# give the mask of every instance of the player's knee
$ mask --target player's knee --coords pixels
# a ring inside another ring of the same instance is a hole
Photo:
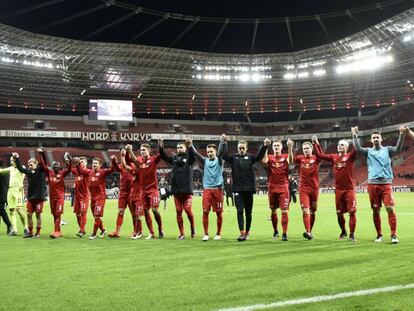
[[[277,209],[273,207],[272,209],[271,207],[271,214],[277,214]]]
[[[394,206],[386,206],[386,210],[388,214],[396,212],[395,211],[395,210]]]
[[[125,209],[118,209],[118,214],[122,216],[123,214],[124,216]]]
[[[282,209],[281,212],[283,214],[288,214],[288,209]]]
[[[152,210],[153,213],[155,214],[159,214],[158,208],[153,207]]]
[[[308,208],[302,208],[303,215],[304,214],[310,214],[310,209]]]

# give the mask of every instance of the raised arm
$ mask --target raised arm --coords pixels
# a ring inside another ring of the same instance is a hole
[[[395,146],[387,146],[388,152],[389,150],[389,155],[391,156],[402,151],[403,143],[404,145],[404,140],[406,133],[406,128],[403,126],[402,125],[399,129],[399,135],[397,143]]]
[[[288,162],[289,164],[293,164],[294,160],[294,155],[293,151],[294,141],[293,142],[290,138],[287,140],[288,152]]]
[[[191,146],[190,149],[193,149],[194,154],[197,160],[198,159],[203,165],[206,159],[206,157],[205,157],[198,152],[194,146]]]
[[[18,153],[14,153],[11,155],[13,155],[16,166],[17,169],[22,173],[26,174],[30,174],[30,171],[23,167],[20,161],[20,158]]]
[[[167,155],[164,149],[164,144],[163,139],[159,139],[158,143],[159,147],[159,153],[161,157],[163,160],[171,165],[173,164],[173,159],[172,157]]]
[[[139,165],[138,161],[132,149],[132,145],[128,144],[129,145],[126,145],[125,149],[127,152],[130,158],[130,159],[134,164]]]
[[[254,157],[253,155],[252,162],[253,163],[254,163],[262,160],[265,154],[268,149],[268,148],[271,143],[271,141],[267,138],[266,137],[263,144],[258,151]]]
[[[192,140],[190,139],[186,139],[185,143],[188,151],[189,163],[191,165],[192,165],[196,162],[196,158],[195,149],[192,144]]]
[[[331,162],[335,161],[334,160],[332,156],[328,154],[325,154],[323,150],[318,141],[317,136],[313,135],[315,136],[312,136],[312,141],[315,154],[315,155],[317,158]]]
[[[222,138],[220,144],[222,144],[223,152],[222,150],[221,158],[228,162],[232,164],[233,162],[233,156],[228,154],[228,149],[227,138],[225,134],[222,134]]]
[[[358,136],[358,127],[352,127],[351,130],[352,134],[353,142],[354,147],[358,153],[365,155],[369,154],[368,153],[368,149],[366,148],[361,147],[360,142]]]
[[[265,154],[261,161],[260,161],[263,167],[267,168],[268,166],[268,160],[269,162],[268,154],[268,150],[266,150]]]
[[[49,174],[49,170],[46,164],[46,157],[43,148],[38,148],[39,160],[39,165],[41,169],[45,172],[48,177]]]
[[[126,159],[126,155],[128,154],[125,149],[122,149],[121,152],[121,163],[125,170],[129,171],[127,172],[132,172],[132,170],[131,166],[128,165]],[[121,172],[121,169],[120,170]]]

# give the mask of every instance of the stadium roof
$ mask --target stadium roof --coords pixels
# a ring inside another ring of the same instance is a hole
[[[27,107],[88,110],[88,98],[108,98],[133,99],[136,113],[197,114],[211,114],[298,111],[330,109],[348,109],[397,103],[411,98],[413,92],[414,70],[413,62],[414,18],[414,9],[409,9],[353,34],[332,42],[294,52],[258,54],[246,54],[212,53],[136,44],[83,41],[38,34],[3,24],[0,27],[0,106]],[[64,5],[63,1],[48,1],[37,7],[11,10],[8,1],[9,12],[3,15],[1,20],[15,18],[47,9],[57,12],[58,6]],[[88,34],[87,27],[80,29],[76,18],[59,25],[58,29],[75,27],[83,35]],[[385,1],[380,6],[385,11],[407,1]],[[48,17],[44,22],[53,23],[50,19],[62,21],[62,17],[56,18],[57,13]],[[118,10],[120,2],[110,2],[109,9]],[[89,19],[94,29],[102,28],[93,19]],[[354,14],[351,10],[347,18],[353,20]],[[98,40],[94,35],[85,39]],[[321,28],[328,23],[318,23]]]
[[[127,43],[219,53],[269,53],[297,51],[322,45],[346,37],[411,8],[414,2],[408,0],[345,0],[312,0],[242,1],[238,0],[180,1],[156,0],[82,0],[2,0],[0,22],[32,32],[79,40],[87,40],[103,42]]]

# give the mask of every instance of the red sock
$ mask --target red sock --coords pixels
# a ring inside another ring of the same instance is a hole
[[[273,228],[275,232],[279,230],[277,230],[278,221],[278,217],[276,211],[273,214],[273,211],[271,215],[271,219],[273,227]]]
[[[141,233],[142,231],[142,222],[140,218],[133,220],[134,230],[135,233]]]
[[[93,233],[95,236],[100,225],[99,220],[99,218],[95,218],[95,220],[93,229]]]
[[[80,217],[80,231],[84,233],[85,231],[86,233],[85,229],[87,220],[87,214],[82,214]]]
[[[310,231],[312,231],[313,227],[315,222],[316,216],[315,212],[311,211],[310,218]]]
[[[30,234],[33,234],[33,225],[29,225],[28,228]]]
[[[208,235],[209,218],[209,212],[207,211],[208,212],[203,212],[202,220],[203,222],[204,234],[207,235]]]
[[[354,234],[356,226],[356,217],[355,213],[350,213],[349,216],[349,222],[350,234]]]
[[[118,213],[116,224],[116,232],[119,232],[123,223],[123,216],[124,218],[123,214]]]
[[[377,232],[377,235],[382,235],[381,223],[381,219],[379,211],[378,213],[374,213],[373,216],[374,225]]]
[[[104,227],[102,218],[99,218],[99,228],[101,231],[101,232],[105,231],[105,228]]]
[[[177,222],[179,229],[180,235],[184,235],[184,228],[183,221],[182,212],[178,212],[177,210]]]
[[[289,218],[288,213],[282,213],[282,217],[281,222],[283,230],[283,233],[287,233],[288,227]]]
[[[159,232],[163,231],[163,226],[161,216],[159,212],[155,212],[157,213],[154,213],[154,217],[157,223],[158,228]]]
[[[79,228],[81,227],[81,216],[80,215],[76,215],[77,221]]]
[[[397,219],[395,212],[392,212],[388,213],[388,219],[391,232],[391,235],[396,235]]]
[[[310,230],[310,215],[308,214],[303,214],[303,221],[306,232],[310,232],[311,228]]]
[[[35,235],[40,235],[41,227],[36,227],[36,231]]]
[[[55,232],[60,232],[61,230],[60,226],[61,220],[61,216],[59,215],[54,217],[54,222]]]
[[[152,219],[150,214],[150,210],[146,210],[148,211],[145,211],[145,220],[148,228],[150,232],[150,234],[154,235],[154,232],[152,223]]]
[[[222,212],[218,213],[217,214],[217,235],[221,235],[222,225],[223,220],[223,216]]]
[[[346,223],[345,218],[343,213],[337,213],[337,220],[339,225],[342,232],[345,232],[346,231],[345,224]]]
[[[190,211],[186,211],[187,216],[190,223],[191,231],[193,234],[195,230],[194,220],[194,216],[192,210],[188,210]]]

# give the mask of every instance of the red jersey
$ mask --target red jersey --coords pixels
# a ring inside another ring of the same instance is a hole
[[[347,153],[342,156],[338,154],[324,154],[322,149],[319,144],[314,144],[315,155],[319,158],[333,163],[333,171],[335,178],[335,188],[339,190],[350,190],[354,189],[355,185],[354,176],[354,165],[357,155],[355,148],[351,152]]]
[[[279,192],[280,190],[284,190],[288,188],[289,182],[288,178],[289,172],[288,154],[281,154],[280,156],[272,155],[268,155],[268,188],[269,192]]]
[[[303,155],[299,155],[295,157],[293,161],[299,165],[299,170],[300,178],[299,187],[309,189],[318,189],[319,185],[318,172],[320,161],[315,155],[311,155],[309,158]]]
[[[131,175],[132,175],[132,179],[130,197],[132,199],[139,199],[141,194],[140,178],[139,177],[138,171],[133,163],[130,164],[132,170]]]
[[[112,167],[108,169],[102,169],[96,170],[92,169],[88,170],[89,172],[89,188],[91,195],[91,199],[94,200],[105,200],[106,198],[106,177],[110,174],[112,173],[113,169]]]
[[[76,167],[71,169],[71,173],[75,175],[75,199],[80,200],[88,200],[90,195],[89,188],[89,171],[85,168],[83,167],[81,163],[79,163]]]
[[[120,164],[116,164],[115,168],[119,173],[120,171],[119,190],[119,197],[129,197],[131,191],[131,187],[133,179],[133,178],[132,174],[121,165]]]
[[[64,179],[71,171],[71,165],[69,164],[67,168],[61,170],[56,173],[51,169],[46,166],[45,161],[42,154],[40,157],[39,165],[46,174],[46,177],[48,181],[49,187],[49,196],[50,200],[57,199],[64,199],[65,193],[65,188]]]
[[[140,182],[141,190],[144,191],[154,190],[158,190],[157,169],[157,164],[161,161],[161,156],[160,155],[156,156],[150,156],[147,160],[143,157],[137,157],[138,165],[138,174]]]

